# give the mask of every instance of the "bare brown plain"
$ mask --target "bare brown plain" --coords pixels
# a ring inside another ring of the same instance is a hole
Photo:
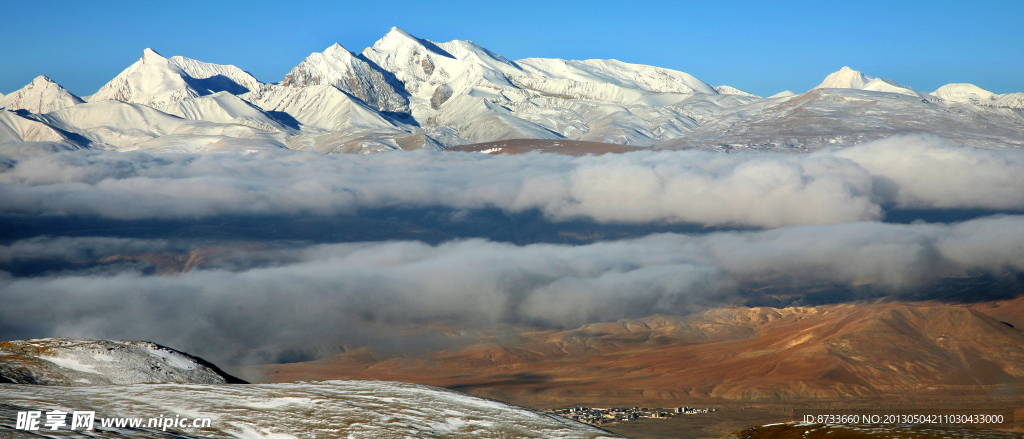
[[[517,329],[466,331],[443,327],[426,328],[458,340],[457,346],[417,355],[382,354],[365,347],[312,362],[266,365],[246,372],[262,374],[264,381],[277,382],[316,379],[368,379],[408,381],[456,389],[531,406],[552,406],[568,404],[668,404],[697,399],[760,401],[786,401],[803,399],[871,397],[886,395],[1021,397],[1024,378],[1024,332],[988,315],[984,311],[1009,309],[1010,305],[959,306],[934,303],[877,302],[809,307],[715,309],[687,317],[662,316],[587,325],[568,331]]]
[[[246,378],[270,382],[329,379],[397,380],[446,387],[534,408],[577,406],[714,406],[723,410],[714,414],[659,420],[646,420],[602,427],[633,438],[718,437],[755,425],[793,420],[794,409],[836,407],[866,410],[929,410],[963,408],[988,411],[1007,411],[1024,417],[1024,335],[1016,318],[1024,305],[1024,297],[1012,300],[968,305],[934,303],[875,302],[787,308],[720,308],[689,316],[659,316],[592,324],[564,331],[504,327],[485,330],[463,330],[439,325],[407,331],[398,337],[422,336],[424,332],[442,334],[456,341],[449,347],[419,354],[384,354],[365,347],[311,362],[265,365],[236,371]],[[863,432],[843,432],[860,438]]]

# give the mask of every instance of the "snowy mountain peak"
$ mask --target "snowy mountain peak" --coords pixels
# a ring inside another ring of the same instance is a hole
[[[396,26],[391,28],[387,34],[385,34],[385,38],[389,37],[398,38],[405,38],[413,40],[418,42],[418,39],[400,28]]]
[[[234,66],[212,64],[177,56],[168,59],[149,48],[145,48],[142,57],[101,88],[98,92],[89,97],[90,102],[94,102],[113,99],[131,103],[139,103],[161,110],[165,110],[176,105],[180,101],[224,91],[234,94],[241,94],[260,88],[260,83],[249,74]]]
[[[282,79],[281,85],[296,86],[331,85],[352,95],[380,111],[408,112],[408,100],[385,78],[384,73],[361,57],[357,57],[339,44],[335,43],[323,52],[311,54]]]
[[[997,94],[972,84],[964,83],[951,83],[943,86],[929,94],[948,101],[1007,108],[1024,109],[1024,93],[1020,92],[1004,94]]]
[[[935,96],[947,100],[959,102],[970,102],[974,101],[979,102],[995,99],[996,94],[990,91],[969,83],[953,83],[942,86],[930,94]]]
[[[350,58],[355,55],[338,43],[334,43],[334,44],[326,49],[323,53],[325,55],[334,58],[338,58],[345,59]]]
[[[713,86],[714,90],[720,94],[727,94],[744,96],[751,97],[760,97],[754,94],[726,85],[721,86]]]
[[[855,89],[891,93],[923,97],[925,94],[891,80],[882,78],[871,77],[851,68],[845,66],[838,71],[828,75],[822,83],[814,89],[832,88]]]
[[[71,93],[45,75],[41,75],[34,78],[32,82],[20,89],[8,95],[0,97],[0,108],[5,108],[9,110],[26,110],[33,113],[47,113],[85,102],[80,98]]]
[[[381,39],[376,42],[372,47],[380,47],[397,48],[397,47],[411,44],[414,45],[422,45],[419,39],[397,27],[392,27],[389,32],[384,35]]]
[[[450,58],[455,58],[430,40],[422,40],[397,27],[392,27],[388,33],[369,48],[364,49],[363,55],[367,57],[367,52],[400,53],[410,52],[417,55],[421,52],[429,52],[433,54]]]
[[[144,63],[148,61],[154,61],[158,62],[165,61],[167,59],[154,50],[150,48],[144,48],[143,55],[140,60]]]
[[[863,73],[845,66],[838,71],[828,75],[822,83],[815,87],[816,89],[825,88],[840,88],[861,89],[870,81],[875,78],[863,74]]]

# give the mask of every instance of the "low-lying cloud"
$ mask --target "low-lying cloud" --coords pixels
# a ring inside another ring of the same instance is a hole
[[[284,151],[253,154],[159,154],[80,151],[35,155],[20,154],[0,175],[0,215],[54,216],[73,215],[132,220],[202,218],[229,215],[346,215],[365,209],[442,207],[459,210],[498,208],[510,213],[539,210],[550,220],[584,219],[608,223],[676,223],[769,228],[796,225],[833,224],[882,219],[885,208],[942,209],[1024,209],[1024,150],[985,150],[956,147],[939,138],[927,136],[898,136],[841,150],[799,155],[773,154],[723,154],[703,152],[646,152],[578,158],[546,154],[507,156],[422,151],[358,157]]]
[[[467,325],[503,322],[561,327],[661,313],[682,314],[725,303],[736,303],[738,293],[752,286],[869,285],[875,293],[892,294],[921,291],[944,278],[1012,273],[1024,271],[1024,216],[996,216],[949,225],[919,223],[906,225],[867,222],[819,226],[795,226],[762,231],[708,233],[703,235],[667,234],[578,246],[547,244],[519,246],[476,239],[453,241],[434,246],[412,241],[310,245],[284,248],[235,248],[227,254],[232,264],[215,264],[172,275],[148,275],[132,267],[106,272],[72,270],[29,277],[0,276],[0,339],[49,336],[140,339],[156,341],[219,361],[252,361],[254,353],[265,354],[332,341],[368,340],[375,335],[361,332],[367,322],[398,326],[441,319]],[[0,247],[0,260],[16,252],[23,258],[51,258],[66,252],[80,256],[162,250],[169,245],[161,240],[74,238],[38,238]]]

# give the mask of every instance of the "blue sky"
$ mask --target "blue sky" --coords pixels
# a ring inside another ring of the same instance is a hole
[[[401,1],[309,1],[298,4],[276,1],[169,2],[109,1],[38,1],[4,0],[3,43],[0,47],[0,92],[9,94],[43,73],[79,95],[89,95],[137,59],[148,46],[167,56],[180,55],[208,62],[238,65],[265,82],[276,82],[311,52],[319,52],[336,42],[357,53],[396,26],[430,41],[471,40],[507,58],[548,57],[572,59],[609,58],[682,70],[713,85],[729,85],[763,96],[789,89],[800,93],[818,84],[828,74],[845,65],[929,92],[950,82],[969,82],[998,93],[1024,91],[1024,39],[1019,32],[1024,3],[1016,0],[960,2],[942,1],[868,1],[846,2],[794,1],[600,1],[578,2],[521,0],[510,2],[463,1],[445,2]]]

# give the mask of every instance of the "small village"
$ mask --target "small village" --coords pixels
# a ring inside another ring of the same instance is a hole
[[[641,418],[669,418],[682,415],[703,414],[719,411],[714,408],[708,408],[678,407],[669,409],[640,407],[626,408],[604,408],[575,407],[571,408],[549,409],[544,412],[568,418],[580,422],[592,425],[597,425],[631,421]]]

